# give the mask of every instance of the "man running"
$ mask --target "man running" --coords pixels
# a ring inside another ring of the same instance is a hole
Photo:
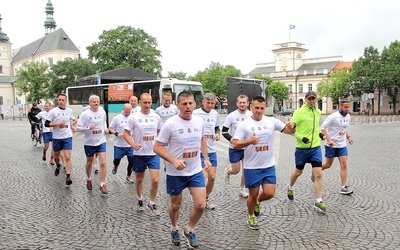
[[[45,110],[36,115],[37,120],[41,120],[43,129],[43,140],[44,144],[43,151],[42,160],[45,161],[46,161],[47,156],[46,158],[47,151],[49,148],[50,142],[52,142],[53,138],[52,128],[48,127],[45,126],[45,122],[49,111],[50,111],[51,107],[51,103],[50,102],[46,102],[44,106],[44,108]],[[53,165],[54,165],[54,152],[55,151],[51,150],[51,155],[50,164]]]

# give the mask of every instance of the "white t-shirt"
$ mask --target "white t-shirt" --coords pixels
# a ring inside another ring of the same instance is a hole
[[[134,115],[130,115],[124,129],[130,131],[134,141],[138,144],[140,144],[143,146],[139,150],[135,150],[135,155],[156,155],[153,150],[154,145],[157,137],[157,132],[161,127],[161,119],[155,112],[151,112],[148,114],[143,114],[142,112],[138,112]]]
[[[212,153],[216,152],[216,148],[215,143],[216,142],[215,137],[215,128],[219,126],[220,122],[220,118],[218,112],[213,109],[208,113],[203,110],[204,109],[200,108],[193,111],[193,115],[196,115],[202,118],[204,122],[204,135],[206,138],[208,149],[208,153]]]
[[[47,133],[52,132],[52,127],[45,127],[45,122],[47,118],[48,112],[44,110],[42,111],[36,115],[36,118],[41,119],[42,125],[42,129],[43,133]]]
[[[179,111],[176,105],[172,104],[168,107],[163,106],[165,105],[160,106],[157,108],[156,108],[155,112],[159,115],[161,119],[163,124],[164,124],[166,120],[173,116],[178,114],[179,112]]]
[[[167,162],[166,171],[166,175],[177,176],[191,176],[198,173],[202,170],[200,157],[201,149],[201,141],[203,137],[204,123],[201,117],[193,115],[191,120],[184,120],[178,115],[176,115],[167,120],[163,126],[157,139],[160,143],[168,143],[168,152],[177,159],[184,160],[186,163],[187,167],[182,170],[177,170],[171,162]]]
[[[131,109],[131,114],[134,114],[141,111],[141,107],[140,106],[136,106],[136,107]]]
[[[240,140],[246,140],[251,138],[254,134],[258,137],[259,141],[257,145],[252,144],[244,148],[244,159],[245,157],[244,166],[245,169],[258,169],[271,167],[275,165],[275,160],[273,152],[274,136],[274,131],[281,131],[285,128],[285,124],[279,120],[275,118],[263,116],[262,121],[254,121],[251,117],[247,119],[240,123],[237,129],[233,138]]]
[[[223,124],[223,126],[229,128],[229,131],[228,131],[231,136],[235,136],[234,135],[239,124],[241,122],[250,117],[251,117],[252,113],[251,111],[246,109],[246,112],[242,114],[237,110],[234,111],[227,115],[227,116]],[[231,148],[233,148],[231,142],[229,146]]]
[[[329,137],[330,136],[334,143],[333,148],[342,148],[347,146],[346,139],[346,134],[349,124],[350,118],[350,114],[348,114],[344,117],[337,111],[328,116],[325,121],[321,124],[320,129],[325,129],[328,133]],[[325,140],[324,145],[328,146],[328,142],[329,141]]]
[[[106,114],[104,110],[99,108],[97,112],[93,112],[92,110],[88,109],[83,112],[80,117],[77,124],[78,129],[86,128],[83,130],[84,134],[84,145],[93,146],[98,146],[105,142],[106,142],[106,137],[105,133],[106,127]],[[95,124],[95,128],[91,129],[88,129],[91,124]]]
[[[55,107],[48,112],[46,120],[48,120],[51,122],[55,123],[59,122],[63,120],[66,124],[62,127],[58,126],[54,126],[53,129],[53,139],[64,139],[72,137],[72,133],[70,121],[75,119],[75,118],[71,109],[67,108],[63,109],[58,108],[60,107]]]
[[[124,129],[128,120],[129,116],[127,117],[125,117],[122,113],[117,115],[116,115],[111,122],[110,127],[114,128],[119,134],[123,134],[124,133]],[[115,137],[114,140],[114,146],[121,147],[131,147],[125,140],[124,138]]]

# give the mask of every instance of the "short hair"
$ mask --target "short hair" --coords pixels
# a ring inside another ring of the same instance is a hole
[[[255,101],[260,102],[266,102],[265,98],[261,96],[254,96],[252,100],[253,103]]]
[[[171,96],[172,98],[172,93],[168,91],[166,92],[165,93],[164,91],[163,96],[165,95],[166,96]]]
[[[92,94],[91,96],[90,94],[89,101],[89,103],[92,99],[97,98],[100,100],[100,97],[98,95]]]
[[[180,102],[180,98],[183,97],[192,97],[194,98],[193,94],[189,91],[185,90],[183,91],[178,94],[177,100],[178,104]]]
[[[245,98],[248,102],[249,99],[247,95],[242,94],[238,96],[236,100],[237,102],[240,98],[241,99]]]
[[[63,97],[67,98],[67,95],[64,93],[62,92],[58,94],[57,97],[58,98],[61,96],[65,96]]]
[[[208,93],[204,94],[203,100],[215,100],[216,98],[217,97],[213,94],[211,93]]]
[[[350,103],[350,100],[346,99],[343,99],[339,102],[341,103],[339,104]]]
[[[140,100],[141,100],[143,96],[149,96],[152,100],[152,96],[148,93],[142,93],[140,96]]]

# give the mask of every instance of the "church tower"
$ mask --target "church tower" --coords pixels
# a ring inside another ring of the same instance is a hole
[[[8,41],[10,40],[9,39],[6,34],[2,32],[1,23],[2,18],[0,14],[0,75],[9,76],[11,75],[11,71],[12,53],[12,43]]]
[[[51,0],[48,0],[48,1],[45,8],[46,18],[45,22],[44,23],[45,31],[45,35],[47,35],[55,30],[56,26],[57,26],[55,21],[53,17],[54,12],[54,8],[51,2]]]

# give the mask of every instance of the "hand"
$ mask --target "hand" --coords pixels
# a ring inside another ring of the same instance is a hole
[[[352,137],[349,137],[348,140],[350,145],[353,145],[354,141],[353,141]]]
[[[76,132],[77,130],[78,129],[74,126],[71,127],[72,132]]]
[[[138,150],[142,148],[142,146],[143,145],[139,144],[134,143],[134,147],[133,145],[134,150]]]
[[[205,159],[204,162],[204,167],[205,165],[204,170],[207,172],[211,169],[212,165],[212,164],[209,159]]]
[[[306,137],[303,137],[302,141],[304,142],[302,143],[309,144],[312,142]]]
[[[118,137],[117,135],[118,138],[123,138],[123,133],[118,133]]]
[[[254,132],[251,138],[250,137],[251,143],[251,144],[255,145],[258,144],[259,140],[259,139]]]
[[[90,124],[89,127],[90,130],[93,130],[96,126],[96,124]]]
[[[220,135],[218,134],[215,135],[215,140],[218,141],[220,140]]]
[[[109,130],[107,129],[104,130],[104,131],[106,135],[109,134]]]
[[[61,120],[58,124],[58,126],[63,127],[65,125],[65,121],[63,120]]]
[[[328,140],[328,145],[329,147],[333,147],[334,143],[333,140],[329,139]]]
[[[187,167],[187,165],[185,161],[184,160],[176,159],[176,160],[172,162],[172,163],[176,169],[181,171],[182,170]]]

